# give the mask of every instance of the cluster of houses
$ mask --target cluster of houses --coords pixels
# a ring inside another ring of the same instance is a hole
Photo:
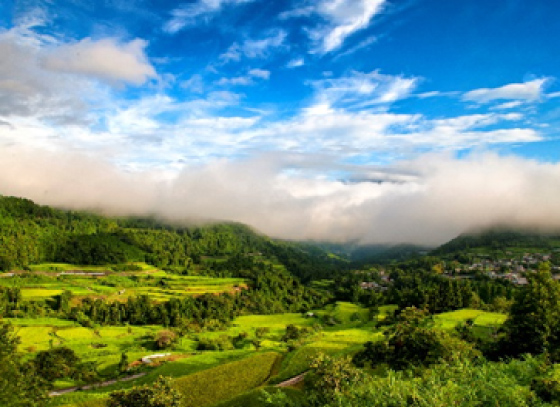
[[[484,273],[491,278],[498,278],[507,280],[517,285],[524,285],[528,284],[527,278],[523,274],[536,270],[539,263],[546,262],[551,260],[551,254],[533,253],[525,253],[522,257],[518,258],[491,259],[490,256],[479,256],[482,258],[476,263],[456,267],[452,270],[446,271],[445,275],[454,278],[472,278],[474,272],[479,272]],[[560,281],[560,267],[556,265],[552,265],[551,270],[555,279]],[[512,254],[510,251],[505,254]]]
[[[480,255],[477,263],[457,265],[457,262],[447,263],[443,275],[455,279],[467,279],[474,278],[476,273],[484,273],[489,277],[495,279],[505,279],[517,285],[527,285],[528,281],[525,275],[529,272],[535,271],[540,263],[549,261],[553,258],[551,254],[537,253],[526,253],[518,258],[512,258],[493,259],[487,255]],[[381,271],[381,282],[365,281],[360,283],[360,287],[365,290],[373,290],[384,291],[388,289],[391,279]],[[555,280],[560,280],[560,265],[552,264],[551,271]],[[505,253],[514,256],[510,251]]]

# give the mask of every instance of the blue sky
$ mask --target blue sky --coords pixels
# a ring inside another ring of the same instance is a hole
[[[13,161],[0,182],[0,193],[16,193],[59,205],[159,213],[174,218],[236,219],[281,237],[379,241],[420,240],[419,228],[433,225],[431,207],[421,216],[413,208],[422,206],[419,196],[451,168],[464,168],[461,180],[479,172],[502,180],[505,168],[535,168],[556,174],[560,153],[558,132],[560,55],[556,39],[560,38],[559,3],[547,0],[524,1],[360,0],[213,0],[177,1],[117,0],[89,1],[7,0],[0,5],[0,146]],[[555,223],[523,215],[533,205],[527,202],[508,211],[492,206],[483,222]],[[114,194],[72,193],[80,186],[113,184],[120,191],[135,183],[147,195],[129,200]],[[453,211],[449,216],[463,219],[450,225],[447,217],[437,222],[433,242],[479,224]],[[469,180],[472,190],[456,192],[470,203],[488,183],[484,178]],[[373,232],[405,214],[409,227],[403,224],[399,233]],[[527,185],[541,184],[546,175],[520,183],[518,175],[512,197],[528,194]],[[394,213],[388,210],[404,196],[409,197],[411,206]],[[546,199],[557,193],[553,184],[540,187]],[[282,215],[271,227],[270,210]],[[425,163],[446,163],[427,171]],[[504,199],[491,190],[492,201]],[[181,209],[170,202],[182,202]],[[138,199],[149,204],[137,206]],[[520,175],[534,174],[527,169]]]

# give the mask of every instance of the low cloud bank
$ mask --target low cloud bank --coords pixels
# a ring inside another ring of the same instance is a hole
[[[560,164],[541,163],[516,157],[502,157],[492,154],[480,154],[461,159],[434,154],[398,164],[389,169],[377,169],[374,181],[368,181],[368,174],[353,174],[359,183],[301,176],[296,172],[286,172],[282,158],[266,156],[246,161],[217,161],[201,166],[186,167],[178,174],[171,176],[160,173],[127,173],[112,165],[87,156],[12,147],[6,150],[0,164],[0,194],[26,197],[38,203],[73,209],[87,209],[115,215],[156,215],[171,221],[187,223],[214,220],[227,220],[245,223],[270,236],[291,239],[311,239],[335,241],[359,241],[363,243],[388,243],[405,242],[429,245],[440,244],[466,230],[499,224],[560,230]]]

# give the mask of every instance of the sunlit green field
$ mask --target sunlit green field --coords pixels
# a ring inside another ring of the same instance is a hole
[[[216,278],[200,276],[186,276],[171,274],[143,263],[136,263],[132,265],[142,270],[130,271],[113,271],[110,266],[83,266],[59,263],[50,263],[30,266],[31,271],[11,277],[7,276],[0,279],[0,286],[9,287],[20,287],[23,300],[46,300],[56,297],[66,290],[70,291],[76,297],[87,297],[103,298],[110,301],[125,301],[131,296],[147,295],[156,301],[166,301],[188,295],[194,296],[209,293],[218,294],[226,292],[234,292],[247,286],[245,280],[238,278]],[[103,273],[103,275],[85,275],[76,273]]]
[[[313,315],[308,317],[298,313],[240,316],[225,331],[191,333],[181,337],[173,348],[168,351],[177,359],[152,367],[141,367],[148,375],[130,382],[122,382],[106,387],[59,396],[52,400],[53,406],[81,406],[81,402],[93,403],[97,400],[105,398],[112,390],[129,388],[135,385],[153,382],[160,375],[182,378],[254,355],[256,350],[252,343],[258,328],[267,328],[260,340],[260,352],[273,351],[285,355],[270,378],[272,383],[278,383],[308,370],[311,360],[320,353],[339,355],[351,355],[360,350],[365,342],[383,339],[384,326],[377,326],[377,322],[394,312],[396,306],[382,306],[377,315],[370,315],[369,310],[354,304],[339,302],[322,309],[312,311]],[[52,318],[10,318],[21,341],[18,349],[30,358],[38,351],[48,349],[52,346],[66,346],[72,349],[85,361],[94,361],[100,374],[110,376],[116,371],[122,352],[126,352],[130,362],[160,351],[155,350],[153,339],[156,333],[165,327],[157,325],[149,326],[96,326],[92,328],[81,327],[74,322]],[[475,327],[485,334],[485,329],[494,329],[505,321],[507,315],[471,309],[465,309],[433,316],[437,328],[448,330],[469,319],[473,319]],[[223,337],[232,338],[244,332],[247,336],[240,348],[226,351],[198,351],[197,347],[199,340]],[[308,328],[308,333],[291,352],[286,342],[281,340],[289,324]],[[76,384],[71,381],[56,382],[57,388],[64,388]],[[243,391],[250,390],[252,385],[244,385]],[[204,280],[190,277],[191,281],[200,282]],[[85,406],[97,407],[94,403]]]
[[[466,321],[472,318],[475,326],[489,327],[498,326],[504,323],[507,317],[505,314],[503,314],[472,309],[463,309],[461,310],[438,314],[434,318],[437,326],[446,329],[452,329],[458,324]]]

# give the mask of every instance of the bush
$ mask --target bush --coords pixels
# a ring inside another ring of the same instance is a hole
[[[217,338],[201,338],[198,343],[197,350],[201,350],[220,351],[230,350],[234,349],[231,338],[226,335],[221,335]]]
[[[170,347],[176,343],[178,339],[178,337],[176,333],[172,331],[168,330],[162,330],[157,333],[154,338],[155,344],[158,349],[166,349]]]
[[[391,368],[402,369],[412,366],[428,366],[442,361],[449,362],[465,359],[472,359],[480,356],[480,352],[474,349],[473,345],[445,332],[432,327],[433,322],[427,315],[426,311],[411,308],[407,308],[399,315],[397,324],[386,332],[386,340],[381,342],[366,342],[364,350],[354,356],[355,364],[362,365],[367,362],[373,365],[380,363],[387,363]]]
[[[169,379],[160,376],[156,382],[140,387],[135,387],[128,391],[118,391],[111,393],[107,406],[110,407],[180,407],[182,398],[180,392],[173,388]]]

